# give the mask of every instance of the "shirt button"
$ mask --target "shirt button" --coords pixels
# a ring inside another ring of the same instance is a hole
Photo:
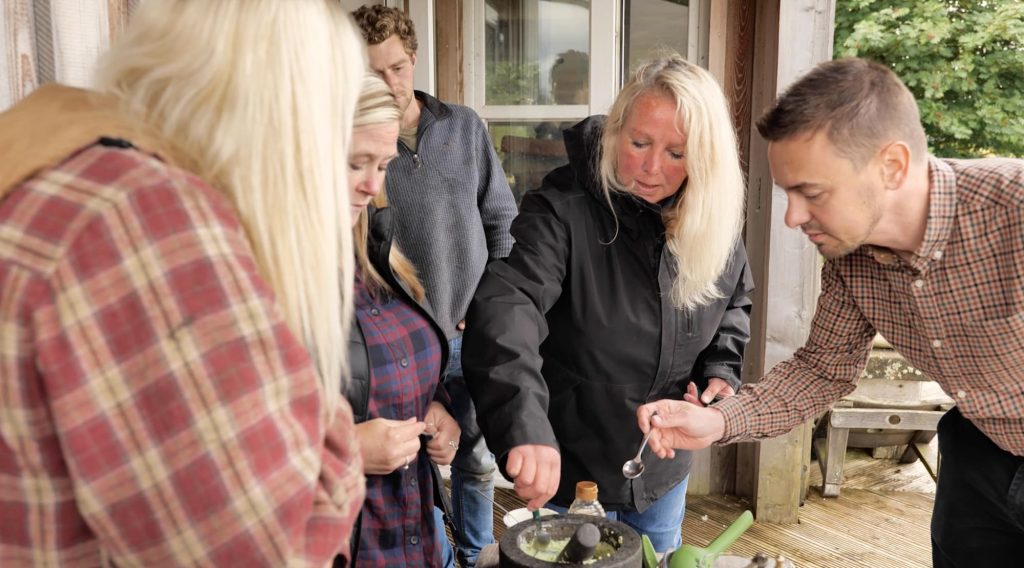
[[[959,390],[958,392],[957,390],[956,396],[961,399],[962,399],[966,398],[967,394],[965,391],[961,390]]]
[[[420,540],[418,536],[413,536],[409,538],[410,545],[411,544],[415,545],[419,543],[419,539]]]
[[[402,358],[400,361],[400,366],[404,368],[409,366],[409,362],[407,358]]]
[[[937,340],[933,340],[931,344],[933,348],[938,348],[942,346],[942,342],[943,341],[935,339]]]
[[[919,279],[913,282],[914,286],[918,288],[923,288],[924,284],[925,284],[923,280]]]
[[[375,307],[370,310],[371,315],[375,316],[379,316],[380,314],[381,313],[379,309]]]
[[[937,251],[933,252],[932,257],[935,260],[939,260],[941,259],[943,255],[943,251]]]

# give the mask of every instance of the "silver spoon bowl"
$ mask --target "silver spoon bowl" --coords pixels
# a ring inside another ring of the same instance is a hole
[[[644,472],[645,468],[641,458],[643,452],[654,429],[652,427],[644,437],[641,445],[635,457],[625,462],[622,467],[622,472],[625,478],[630,479],[634,479],[640,476]],[[654,412],[652,417],[658,413]]]

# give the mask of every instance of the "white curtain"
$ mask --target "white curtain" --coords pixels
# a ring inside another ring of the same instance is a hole
[[[111,41],[125,26],[132,10],[140,0],[3,0],[0,10],[0,110],[8,108],[39,85],[54,81],[75,86],[89,87],[97,59],[109,46]]]

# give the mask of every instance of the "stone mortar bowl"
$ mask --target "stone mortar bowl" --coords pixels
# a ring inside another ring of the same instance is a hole
[[[641,539],[635,530],[621,522],[605,518],[586,515],[558,515],[543,517],[543,526],[554,540],[569,539],[580,525],[588,522],[595,525],[600,530],[603,542],[612,546],[616,550],[612,555],[585,566],[599,568],[640,568],[642,564],[642,550]],[[507,529],[499,542],[499,566],[503,568],[548,568],[554,566],[569,566],[573,564],[560,564],[535,558],[522,549],[522,544],[531,542],[537,529],[537,521],[527,520]]]

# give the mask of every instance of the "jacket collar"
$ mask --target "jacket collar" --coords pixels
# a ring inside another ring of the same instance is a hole
[[[415,90],[414,95],[415,99],[423,104],[421,111],[419,127],[425,126],[425,119],[430,120],[443,120],[452,114],[451,108],[447,104],[432,96],[422,91]]]
[[[370,261],[380,274],[388,281],[389,285],[395,286],[398,282],[392,282],[390,266],[390,253],[395,230],[393,214],[390,208],[380,208],[370,205],[367,211],[369,221],[368,242],[368,256]]]
[[[50,84],[38,88],[16,105],[0,115],[0,182],[0,198],[27,179],[64,161],[75,152],[93,144],[102,137],[117,138],[129,141],[134,146],[172,162],[185,161],[168,159],[176,153],[152,131],[123,113],[114,97],[91,91],[54,84]]]

